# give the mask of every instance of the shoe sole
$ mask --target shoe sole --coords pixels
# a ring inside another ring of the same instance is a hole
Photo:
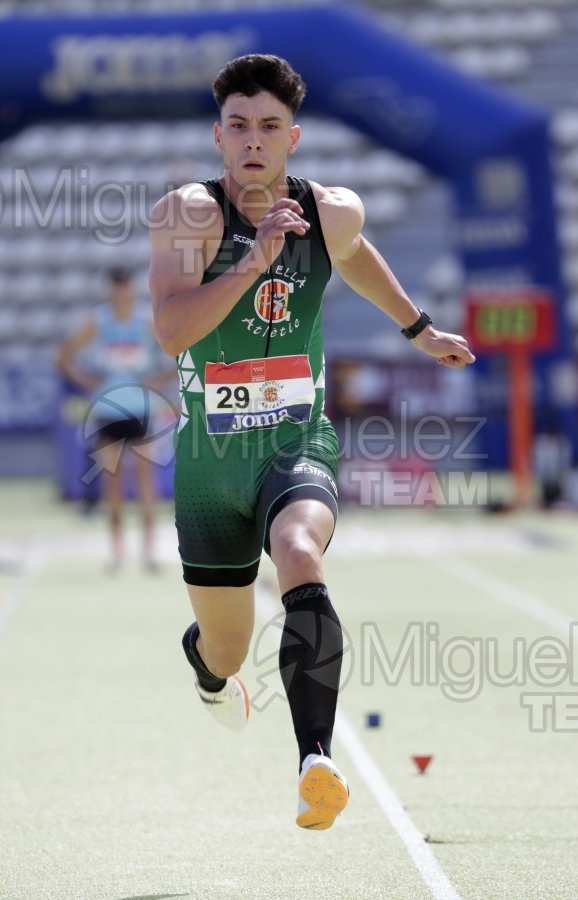
[[[308,769],[301,782],[299,788],[300,797],[309,805],[309,809],[297,816],[296,822],[298,826],[312,830],[324,830],[332,826],[336,818],[347,805],[349,797],[348,789],[342,780],[330,770],[321,765],[313,765]]]

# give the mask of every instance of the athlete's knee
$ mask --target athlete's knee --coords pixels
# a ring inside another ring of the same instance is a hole
[[[286,572],[307,572],[320,566],[322,557],[322,551],[315,540],[306,529],[298,529],[294,528],[281,531],[271,543],[271,557],[278,570]]]
[[[142,521],[145,528],[150,529],[154,526],[155,522],[155,516],[154,511],[151,505],[145,505],[142,510]]]

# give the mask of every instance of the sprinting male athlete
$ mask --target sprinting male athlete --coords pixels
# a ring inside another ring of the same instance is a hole
[[[299,749],[298,825],[312,829],[328,829],[348,802],[347,782],[330,757],[342,654],[342,631],[325,583],[322,558],[333,532],[337,513],[337,439],[324,410],[321,300],[333,266],[351,288],[391,317],[415,346],[448,367],[461,368],[475,360],[463,337],[435,331],[428,316],[411,302],[379,253],[361,234],[365,214],[359,197],[347,188],[329,187],[286,175],[287,158],[299,147],[300,127],[293,122],[305,94],[304,82],[285,60],[269,55],[249,55],[232,60],[218,75],[212,88],[221,117],[214,127],[214,141],[223,158],[224,173],[216,180],[190,184],[166,195],[155,207],[151,219],[152,260],[150,278],[156,334],[165,352],[176,357],[181,379],[182,414],[178,428],[175,483],[176,522],[183,572],[196,619],[182,638],[185,653],[196,674],[196,686],[201,702],[221,723],[236,731],[246,725],[249,713],[248,693],[237,674],[248,652],[254,624],[254,587],[263,547],[273,560],[286,616],[278,659]]]

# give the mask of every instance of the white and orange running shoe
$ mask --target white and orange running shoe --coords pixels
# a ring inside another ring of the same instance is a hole
[[[196,680],[195,685],[201,701],[219,724],[235,732],[241,732],[247,724],[250,712],[250,700],[245,685],[237,676],[231,676],[227,678],[225,686],[218,692],[205,691]]]
[[[349,790],[345,778],[329,757],[317,754],[309,754],[304,760],[299,780],[299,788],[298,811],[296,822],[298,826],[313,830],[323,830],[331,827],[337,817],[347,805],[349,798]]]

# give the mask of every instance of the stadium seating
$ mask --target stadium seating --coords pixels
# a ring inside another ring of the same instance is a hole
[[[0,145],[0,178],[4,199],[0,223],[0,325],[2,353],[7,346],[54,347],[69,328],[97,302],[106,288],[105,269],[121,261],[135,270],[139,291],[146,297],[149,244],[145,226],[152,204],[170,187],[215,175],[220,161],[212,142],[210,120],[168,123],[38,124]],[[576,46],[578,39],[578,12],[568,0],[384,0],[371,4],[386,26],[427,47],[474,76],[504,84],[521,95],[549,104],[555,152],[561,241],[566,257],[564,273],[573,294],[571,319],[578,335],[578,270],[578,105],[575,92],[578,57],[571,78],[566,71],[571,51],[564,53],[564,77],[556,62],[556,48]],[[450,212],[443,184],[413,163],[379,147],[352,129],[320,118],[305,117],[302,145],[289,170],[323,182],[343,183],[359,191],[366,208],[368,236],[379,244],[403,283],[447,327],[459,327],[461,271],[451,245]],[[57,6],[77,12],[192,9],[189,2],[61,2]],[[337,302],[327,320],[329,344],[339,341],[339,329],[348,316],[349,292],[335,279],[329,289]],[[376,335],[374,310],[361,304],[349,318],[348,337],[364,342],[368,334]],[[70,205],[64,195],[50,208],[60,177],[72,186],[73,201]],[[45,10],[44,3],[3,3],[3,12]],[[385,340],[386,330],[374,339]]]

